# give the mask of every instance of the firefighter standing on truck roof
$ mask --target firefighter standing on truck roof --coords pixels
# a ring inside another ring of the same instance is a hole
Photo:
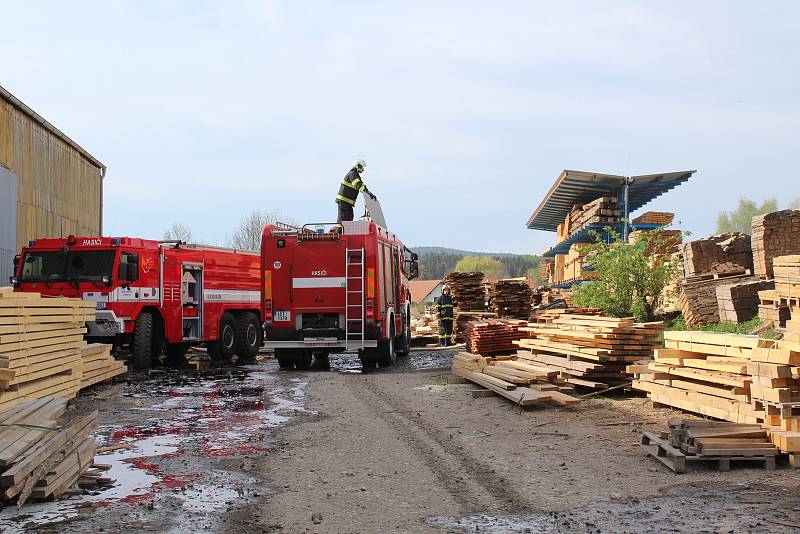
[[[353,166],[341,182],[339,191],[336,197],[336,202],[338,206],[337,224],[343,221],[353,221],[354,217],[353,211],[359,192],[363,192],[368,195],[373,199],[377,198],[367,187],[361,179],[361,174],[365,169],[365,160],[358,159],[353,162]]]
[[[439,338],[441,346],[448,346],[453,344],[452,338],[453,332],[453,307],[455,302],[451,295],[450,287],[445,284],[442,290],[442,295],[438,298],[437,308],[440,327]]]

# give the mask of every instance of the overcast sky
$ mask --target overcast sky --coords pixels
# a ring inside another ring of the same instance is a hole
[[[697,174],[685,185],[664,195],[645,209],[676,211],[684,229],[700,234],[712,233],[718,211],[731,208],[742,195],[759,201],[774,195],[782,206],[800,194],[796,173],[800,119],[800,3],[792,1],[592,2],[208,2],[189,1],[9,2],[2,7],[4,23],[0,38],[0,84],[61,129],[109,167],[105,182],[105,233],[159,238],[172,222],[182,222],[204,241],[223,244],[247,211],[278,209],[299,222],[333,220],[338,183],[356,156],[367,160],[366,184],[380,197],[389,224],[408,245],[436,245],[484,251],[537,253],[554,241],[554,234],[527,230],[524,224],[563,168],[631,175],[697,169]]]

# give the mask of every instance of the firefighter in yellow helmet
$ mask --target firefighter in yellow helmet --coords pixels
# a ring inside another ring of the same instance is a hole
[[[361,159],[356,159],[353,163],[352,167],[341,182],[339,191],[336,197],[336,202],[338,206],[337,224],[343,221],[352,221],[354,217],[354,208],[359,193],[362,192],[376,200],[375,195],[370,191],[361,179],[361,173],[364,172],[366,165],[365,161]]]
[[[451,295],[451,291],[449,286],[445,284],[442,289],[442,293],[437,302],[437,309],[440,329],[439,336],[440,346],[448,346],[453,344],[453,331],[454,309],[455,301]]]

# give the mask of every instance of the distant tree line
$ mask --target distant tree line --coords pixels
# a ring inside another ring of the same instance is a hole
[[[537,256],[527,255],[471,256],[453,252],[440,252],[424,252],[419,254],[420,274],[420,279],[430,280],[441,279],[451,272],[456,271],[468,271],[477,270],[485,272],[490,278],[510,278],[527,276],[532,278],[536,277],[541,258]]]

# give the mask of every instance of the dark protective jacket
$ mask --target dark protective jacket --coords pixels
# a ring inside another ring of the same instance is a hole
[[[336,197],[336,202],[342,202],[351,205],[355,205],[359,192],[364,192],[369,193],[368,189],[361,179],[360,175],[355,167],[349,171],[341,182],[339,191]]]
[[[443,319],[447,319],[452,320],[453,318],[454,304],[455,302],[452,296],[442,294],[439,298],[437,305],[438,318]]]

